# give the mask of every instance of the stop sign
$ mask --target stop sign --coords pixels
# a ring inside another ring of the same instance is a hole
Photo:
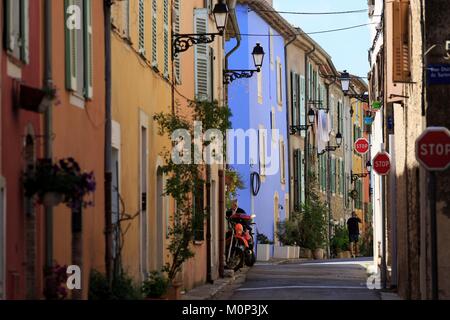
[[[446,170],[450,164],[450,131],[444,127],[429,127],[422,133],[416,141],[416,158],[423,167],[430,171],[439,171]]]
[[[374,157],[373,162],[373,168],[376,173],[383,176],[388,174],[390,170],[391,166],[390,159],[390,155],[386,152],[382,151],[384,152],[380,152]]]
[[[369,144],[368,140],[364,138],[359,138],[355,143],[354,147],[356,151],[360,154],[364,155],[365,154],[369,151]]]

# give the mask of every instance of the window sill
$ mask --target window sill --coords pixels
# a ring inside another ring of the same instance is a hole
[[[194,242],[193,242],[195,246],[202,246],[204,244],[204,240],[200,241],[198,240],[194,240]]]
[[[85,98],[78,94],[79,93],[71,92],[70,95],[70,104],[73,106],[83,109],[85,108],[85,104],[86,102]]]

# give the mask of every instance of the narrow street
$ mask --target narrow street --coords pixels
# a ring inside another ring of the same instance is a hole
[[[380,296],[377,291],[366,289],[366,268],[370,261],[369,257],[353,260],[338,260],[315,262],[302,262],[282,264],[258,263],[248,272],[245,283],[235,286],[232,291],[220,293],[215,299],[244,300],[379,300]]]

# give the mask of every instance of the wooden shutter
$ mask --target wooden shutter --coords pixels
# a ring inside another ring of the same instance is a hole
[[[139,54],[146,56],[145,55],[145,9],[144,0],[139,0],[138,3],[138,48]]]
[[[195,46],[195,94],[197,99],[204,100],[209,100],[210,96],[210,88],[209,81],[210,73],[209,52],[207,44],[199,44]],[[195,9],[195,28],[194,33],[197,34],[208,33],[208,11],[205,9]]]
[[[174,0],[173,22],[173,29],[175,34],[179,34],[180,32],[180,24],[181,4],[181,0]],[[179,54],[178,56],[174,58],[175,78],[175,80],[177,84],[181,84],[181,62]]]
[[[20,37],[20,47],[21,51],[20,53],[21,59],[24,63],[28,64],[29,62],[29,0],[21,0],[20,3],[21,6],[20,11],[20,16],[21,14],[20,21],[21,26]]]
[[[305,202],[306,195],[305,184],[305,175],[306,173],[304,169],[304,165],[305,157],[304,152],[300,152],[299,166],[300,170],[300,188],[301,200],[301,204],[302,206]]]
[[[75,28],[71,29],[66,25],[69,17],[76,13],[72,9],[75,2],[74,0],[65,0],[64,12],[65,20],[65,26],[64,24],[65,32],[65,59],[66,81],[66,89],[72,91],[76,91],[77,89],[77,39],[77,31]]]
[[[393,2],[393,74],[393,82],[411,82],[410,61],[410,39],[409,28],[410,20],[409,7],[410,5],[409,0],[402,0]]]
[[[169,0],[164,0],[163,5],[164,28],[163,32],[164,44],[164,76],[165,78],[169,78],[169,56],[170,52],[169,43]]]
[[[306,118],[306,109],[305,96],[306,92],[305,81],[305,77],[302,75],[300,75],[299,79],[299,96],[300,94],[299,100],[299,104],[300,122],[302,125],[306,125],[308,120]],[[306,136],[306,131],[301,131],[301,136],[304,137]]]
[[[93,37],[92,14],[92,0],[85,0],[84,3],[84,59],[85,73],[84,77],[85,85],[85,98],[89,99],[93,99]]]
[[[284,141],[280,139],[279,141],[280,153],[280,180],[282,184],[285,184],[286,182],[285,160],[285,146]]]
[[[294,180],[294,188],[293,192],[294,198],[293,197],[294,205],[294,211],[299,211],[300,207],[300,175],[299,166],[300,150],[295,148],[293,156],[294,164],[293,168],[294,170],[293,174]]]
[[[291,112],[292,116],[291,123],[293,125],[297,125],[298,123],[298,116],[297,103],[298,99],[297,92],[297,76],[295,72],[291,71]]]
[[[158,38],[157,30],[158,32],[157,23],[157,0],[152,0],[152,59],[151,61],[152,67],[157,67],[158,63],[157,58],[157,49],[158,41],[157,36]]]

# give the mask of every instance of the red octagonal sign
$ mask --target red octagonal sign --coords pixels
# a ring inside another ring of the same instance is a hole
[[[390,157],[390,155],[386,152],[380,152],[374,157],[373,162],[373,168],[376,173],[383,176],[388,174],[391,168]]]
[[[354,146],[356,151],[360,154],[364,155],[365,154],[369,151],[369,144],[368,140],[364,138],[361,138],[356,141]]]
[[[446,170],[450,164],[450,131],[444,127],[428,127],[416,141],[416,158],[424,168],[430,171],[439,171]]]

